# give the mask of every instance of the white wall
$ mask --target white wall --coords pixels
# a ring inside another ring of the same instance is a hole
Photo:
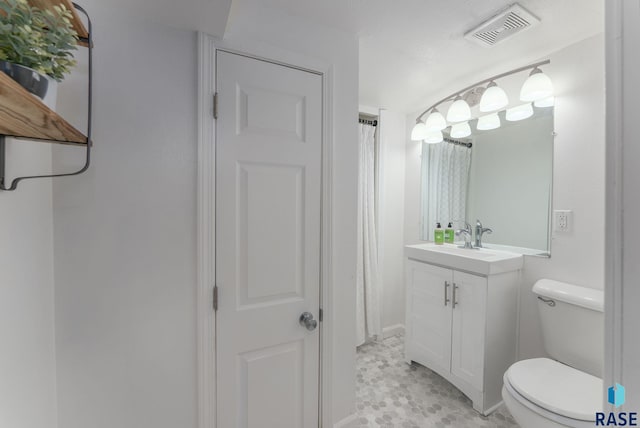
[[[93,165],[85,175],[54,181],[54,200],[56,336],[58,382],[59,426],[67,428],[141,428],[195,428],[197,424],[196,324],[196,34],[128,18],[125,11],[101,0],[86,0],[82,3],[93,17],[95,41],[95,117]],[[84,50],[77,56],[83,63],[60,91],[59,112],[82,125],[84,112]],[[56,148],[53,163],[60,168],[77,161],[76,149]]]
[[[380,191],[381,200],[379,206],[380,247],[379,259],[382,278],[382,325],[384,334],[391,334],[399,332],[404,324],[404,264],[403,260],[404,228],[404,204],[406,121],[405,115],[398,112],[382,109],[379,114],[380,141],[381,147],[380,153],[381,165],[379,173]]]
[[[57,181],[54,188],[57,329],[60,427],[194,427],[197,423],[195,318],[196,268],[196,140],[196,34],[127,18],[122,11],[97,0],[91,0],[85,7],[94,16],[96,41],[94,164],[85,176]],[[256,49],[275,59],[291,59],[290,51],[332,68],[334,149],[333,214],[334,223],[332,264],[334,285],[333,306],[325,309],[334,315],[334,342],[328,347],[333,367],[333,417],[337,422],[355,411],[355,226],[356,222],[358,46],[355,36],[311,25],[239,2],[235,3],[226,39],[239,49]],[[67,99],[61,100],[62,112],[82,123],[81,105],[71,99],[83,93],[71,84],[84,78],[78,75],[68,83]],[[68,149],[56,149],[55,160],[59,166],[79,161]]]
[[[552,236],[551,258],[526,257],[521,290],[519,358],[527,358],[544,355],[535,298],[530,290],[537,279],[548,278],[599,289],[604,289],[605,198],[604,186],[605,144],[604,132],[605,116],[604,91],[604,36],[599,35],[550,54],[551,64],[542,68],[552,78],[556,95],[555,116],[554,187],[553,203],[554,209],[568,209],[574,212],[573,232]],[[405,243],[420,242],[420,143],[410,141],[407,146],[405,209]],[[413,125],[415,118],[420,112],[407,116],[408,130]]]
[[[0,192],[0,427],[23,428],[56,428],[56,395],[54,321],[52,187],[50,178],[21,183],[15,192]],[[7,166],[15,170],[45,174],[51,171],[51,147],[45,143],[8,142]]]

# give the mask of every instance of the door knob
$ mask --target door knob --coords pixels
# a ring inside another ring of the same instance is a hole
[[[312,331],[316,329],[318,323],[310,312],[305,312],[300,315],[299,322],[302,326],[304,326],[307,330]]]

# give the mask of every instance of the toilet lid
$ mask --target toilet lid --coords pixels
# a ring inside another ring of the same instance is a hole
[[[587,421],[595,421],[595,413],[602,411],[603,389],[603,384],[601,379],[550,359],[543,358],[518,361],[507,370],[506,377],[512,387],[525,398],[537,405],[554,413],[575,419]]]

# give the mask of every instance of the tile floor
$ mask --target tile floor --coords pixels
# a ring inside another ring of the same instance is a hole
[[[376,343],[365,344],[357,349],[357,401],[358,419],[349,424],[349,428],[370,427],[401,428],[511,428],[519,426],[504,407],[487,417],[482,416],[473,410],[470,400],[440,376],[427,368],[415,363],[410,366],[403,361],[403,337],[395,336]]]

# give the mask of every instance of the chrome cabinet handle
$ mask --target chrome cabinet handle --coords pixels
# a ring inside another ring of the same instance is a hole
[[[457,283],[453,283],[453,290],[452,303],[452,307],[454,308],[459,304],[457,300],[456,294],[457,294],[456,292],[459,287],[455,284]]]
[[[450,285],[448,281],[445,281],[444,284],[444,306],[446,307],[450,301],[450,300],[448,297],[448,288]]]
[[[302,326],[304,326],[307,330],[312,331],[316,329],[318,323],[317,322],[314,318],[312,314],[308,312],[305,312],[300,315],[299,322]]]

